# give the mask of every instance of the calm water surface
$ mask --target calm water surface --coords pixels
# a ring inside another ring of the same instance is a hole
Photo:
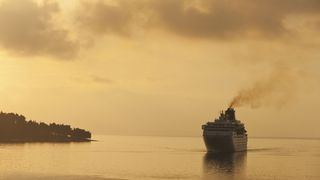
[[[259,179],[264,180],[320,180],[320,140],[302,139],[269,139],[249,138],[249,151],[244,153],[224,154],[206,154],[202,139],[197,137],[138,137],[116,136],[99,136],[94,138],[100,141],[88,143],[36,143],[14,144],[0,144],[0,179],[42,180],[93,180],[126,179],[180,179],[184,180],[203,179],[212,179],[225,180],[232,179],[239,180],[246,179],[255,180]]]

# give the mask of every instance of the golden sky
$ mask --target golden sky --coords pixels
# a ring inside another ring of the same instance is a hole
[[[17,112],[37,121],[66,123],[88,129],[97,134],[143,135],[190,136],[201,136],[201,124],[217,117],[221,109],[225,109],[235,97],[241,97],[236,104],[237,117],[245,123],[250,136],[320,137],[320,120],[317,114],[320,103],[319,91],[320,87],[320,0],[240,0],[236,1],[226,0],[70,0],[0,0],[0,93],[1,109],[6,112]]]

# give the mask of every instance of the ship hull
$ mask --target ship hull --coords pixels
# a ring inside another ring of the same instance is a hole
[[[208,152],[231,152],[246,151],[247,149],[247,136],[245,135],[238,135],[240,136],[234,135],[204,135],[203,138]]]

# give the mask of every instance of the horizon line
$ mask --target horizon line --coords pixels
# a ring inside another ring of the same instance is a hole
[[[133,135],[115,134],[101,134],[97,133],[99,134],[93,134],[93,136],[130,136],[147,137],[203,137],[201,136],[183,135]],[[320,137],[304,137],[286,136],[248,136],[249,138],[264,139],[307,139],[320,140]]]

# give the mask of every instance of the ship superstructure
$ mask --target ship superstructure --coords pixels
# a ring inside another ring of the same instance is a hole
[[[224,113],[223,110],[220,114],[220,117],[213,122],[208,122],[202,126],[203,132],[203,138],[208,152],[226,152],[245,151],[247,148],[247,132],[245,129],[244,124],[237,120],[235,114],[235,110],[230,107]]]

